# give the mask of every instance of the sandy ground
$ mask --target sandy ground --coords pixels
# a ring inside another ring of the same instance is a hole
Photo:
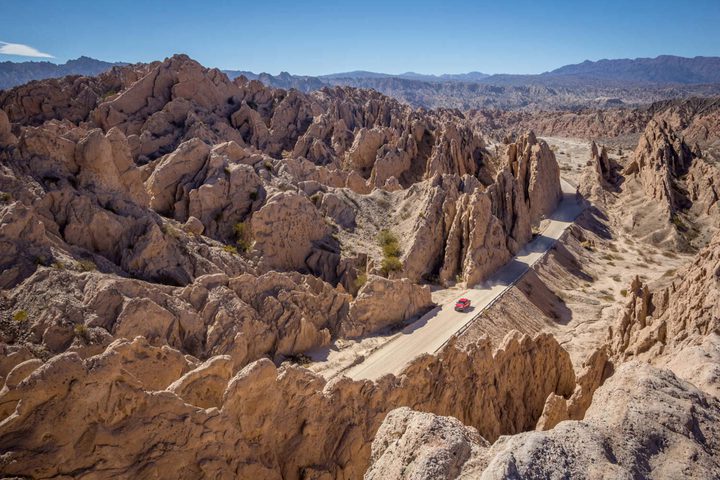
[[[322,375],[327,378],[331,378],[360,362],[373,352],[398,336],[403,328],[417,320],[417,318],[412,318],[402,324],[398,325],[393,328],[385,329],[365,338],[352,340],[344,339],[338,339],[331,345],[305,352],[310,361],[304,366],[314,372]],[[467,290],[464,286],[455,286],[448,288],[442,288],[436,285],[430,285],[432,292],[432,299],[434,303],[440,305],[445,304],[463,295]]]
[[[581,174],[591,156],[591,144],[588,140],[579,139],[550,137],[539,137],[546,141],[553,151],[560,167],[562,177],[570,181],[576,186],[579,182]]]
[[[606,341],[609,327],[616,321],[623,305],[631,282],[635,275],[652,285],[667,283],[676,270],[691,260],[692,256],[661,250],[636,241],[630,235],[620,232],[612,232],[611,238],[604,238],[594,233],[590,227],[596,220],[589,211],[574,229],[567,233],[549,255],[531,272],[498,302],[483,314],[482,319],[474,324],[461,339],[461,343],[473,342],[482,336],[488,336],[497,346],[511,329],[532,335],[541,332],[551,332],[569,352],[577,368],[592,352]]]
[[[455,300],[461,296],[471,299],[474,311],[480,312],[505,292],[509,286],[521,278],[528,267],[538,261],[571,224],[583,207],[576,199],[574,186],[563,181],[564,199],[553,214],[544,224],[540,234],[531,242],[510,262],[496,272],[486,283],[465,290],[454,288],[434,291],[435,302],[442,306],[431,311],[396,334],[389,332],[356,342],[338,341],[329,348],[313,351],[308,354],[313,363],[309,365],[310,369],[327,377],[333,376],[341,372],[356,379],[365,378],[374,379],[389,373],[399,373],[405,365],[418,355],[437,351],[451,336],[471,323],[477,314],[453,311]]]
[[[663,223],[655,221],[652,208],[632,184],[623,185],[623,192],[609,192],[604,199],[598,199],[561,238],[545,258],[477,318],[461,336],[459,343],[469,343],[487,335],[496,345],[513,329],[529,334],[551,332],[569,352],[577,368],[598,347],[606,342],[609,326],[614,324],[625,302],[630,283],[636,275],[652,287],[667,284],[676,270],[691,261],[692,252],[682,253],[670,243],[658,242],[665,234]],[[399,335],[403,325],[358,341],[340,340],[330,347],[310,354],[313,360],[309,368],[329,378],[362,361],[368,356]],[[551,145],[561,166],[561,176],[575,183],[580,181],[590,158],[590,142],[580,139],[542,137]],[[440,305],[464,294],[462,288],[442,289],[435,286],[432,299]],[[629,153],[615,148],[608,148],[610,158],[622,165],[627,162]]]
[[[667,222],[656,220],[653,209],[632,184],[624,185],[625,192],[609,192],[604,199],[585,212],[561,239],[551,253],[493,306],[463,336],[461,343],[473,342],[482,336],[487,336],[497,345],[509,331],[516,330],[529,334],[551,332],[569,352],[576,367],[607,340],[608,327],[614,324],[624,304],[631,281],[636,275],[652,286],[667,284],[676,270],[691,261],[692,253],[680,253],[670,241],[658,247],[667,234]],[[586,162],[590,157],[590,143],[575,139],[545,138],[555,149],[564,177],[581,179]],[[611,150],[610,157],[622,165],[628,160],[626,155],[619,156]]]

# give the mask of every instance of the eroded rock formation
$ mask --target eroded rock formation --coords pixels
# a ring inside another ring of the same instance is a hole
[[[227,357],[219,356],[202,363],[168,347],[150,346],[144,338],[114,341],[102,354],[82,360],[75,352],[55,356],[44,364],[23,365],[0,393],[0,446],[5,453],[0,463],[0,471],[8,475],[45,476],[72,475],[89,470],[100,479],[121,476],[280,478],[297,479],[311,475],[328,478],[359,478],[370,460],[370,442],[388,411],[401,405],[455,417],[476,427],[488,439],[532,428],[542,411],[547,394],[570,395],[575,383],[569,358],[550,335],[531,338],[510,335],[495,354],[488,342],[480,343],[463,352],[451,345],[438,357],[421,356],[398,377],[387,376],[376,383],[340,378],[329,383],[300,367],[284,366],[278,369],[269,360],[258,360],[236,373]],[[54,433],[46,436],[50,424]]]
[[[692,263],[677,275],[669,286],[653,291],[636,278],[632,282],[625,308],[610,331],[613,353],[623,360],[639,359],[661,365],[670,365],[680,375],[701,387],[717,392],[720,373],[717,362],[718,356],[717,350],[720,343],[720,313],[716,300],[720,294],[718,279],[720,275],[720,236],[716,235],[710,244],[697,255]],[[692,362],[684,361],[693,358]]]
[[[491,446],[474,429],[452,419],[404,409],[395,410],[388,415],[373,443],[372,464],[365,478],[432,479],[479,478],[487,479],[552,477],[586,478],[593,477],[692,478],[713,478],[720,474],[718,455],[720,451],[720,401],[679,379],[668,370],[660,370],[643,363],[633,362],[623,365],[595,394],[595,399],[582,421],[566,421],[545,432],[529,432],[501,438]],[[684,455],[681,451],[691,454],[692,462]]]

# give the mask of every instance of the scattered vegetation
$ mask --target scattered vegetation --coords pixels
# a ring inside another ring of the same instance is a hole
[[[6,192],[0,192],[0,202],[7,203],[11,202],[13,198],[11,193]]]
[[[236,247],[231,245],[224,245],[223,248],[224,251],[228,253],[234,254],[238,254],[238,251]]]
[[[246,222],[239,222],[234,225],[234,230],[236,238],[236,243],[239,248],[244,252],[249,252],[252,246],[252,242],[249,228]]]
[[[316,192],[312,195],[310,197],[311,202],[317,207],[319,207],[322,199],[323,194],[320,191]]]
[[[104,101],[118,93],[119,92],[115,90],[111,90],[102,95],[102,101]]]
[[[382,245],[382,249],[384,257],[398,257],[400,253],[400,248],[396,241],[392,241]]]
[[[286,361],[287,361],[293,364],[302,365],[307,365],[312,363],[312,359],[308,356],[302,353],[297,353],[286,356]]]
[[[386,276],[390,272],[402,270],[402,263],[399,258],[401,253],[398,240],[392,232],[384,228],[378,235],[378,243],[380,246],[383,253],[383,259],[381,263],[381,269]]]
[[[363,286],[364,286],[367,281],[367,274],[363,272],[364,273],[360,273],[354,281],[354,287],[359,290]]]
[[[82,323],[75,325],[74,329],[74,333],[76,337],[81,338],[87,341],[89,341],[89,331],[86,325]]]
[[[387,257],[382,260],[381,264],[381,268],[384,274],[386,275],[394,271],[398,271],[402,269],[402,262],[396,257]]]
[[[43,256],[36,256],[34,260],[35,265],[50,266],[51,264],[50,260],[47,257]]]
[[[622,289],[621,288],[620,293],[623,297],[626,297],[628,293],[628,290],[626,289]]]
[[[77,262],[77,266],[80,271],[84,272],[95,271],[97,268],[96,264],[91,260],[87,259],[83,259],[85,260],[80,260]]]
[[[182,235],[182,232],[177,228],[176,228],[172,225],[166,223],[162,225],[161,230],[163,233],[170,237],[175,239],[179,239]]]
[[[594,251],[593,243],[588,240],[585,240],[580,243],[581,247],[589,251]]]
[[[14,321],[19,323],[22,322],[26,321],[28,318],[28,313],[24,310],[18,310],[14,312],[13,317],[12,317]]]
[[[671,221],[680,232],[683,233],[687,232],[689,229],[678,215],[674,214],[671,217]]]
[[[273,171],[273,163],[268,160],[267,159],[264,163],[264,167],[270,172],[272,173]]]

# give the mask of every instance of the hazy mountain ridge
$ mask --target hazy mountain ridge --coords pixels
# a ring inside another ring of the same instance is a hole
[[[82,56],[77,59],[70,60],[63,64],[56,64],[46,61],[11,62],[11,61],[0,62],[0,89],[6,89],[29,82],[33,80],[40,80],[48,78],[61,77],[68,75],[80,75],[91,76],[96,75],[108,70],[114,66],[118,66],[127,65],[127,63],[118,62],[112,63],[94,59],[86,56]]]
[[[688,58],[665,55],[653,58],[587,61],[535,75],[495,74],[476,73],[431,75],[408,72],[397,75],[359,70],[318,76],[303,76],[282,72],[278,75],[239,70],[222,70],[231,80],[241,76],[251,80],[257,80],[270,87],[310,92],[333,86],[348,86],[373,89],[416,107],[469,109],[492,108],[519,110],[575,110],[587,107],[600,108],[641,105],[664,100],[694,96],[711,96],[720,94],[720,57],[700,57]],[[113,64],[84,57],[60,65],[44,62],[0,63],[0,88],[6,88],[32,80],[73,74],[94,75],[110,68]]]
[[[654,58],[621,59],[613,60],[604,59],[594,62],[587,60],[578,64],[564,66],[542,75],[547,77],[554,76],[565,76],[569,75],[590,76],[600,79],[610,79],[618,81],[660,83],[696,84],[720,82],[720,57],[704,57],[698,56],[691,58],[665,55]]]

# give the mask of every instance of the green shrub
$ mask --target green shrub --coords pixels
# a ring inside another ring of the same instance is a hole
[[[234,230],[236,238],[236,244],[242,251],[247,252],[251,249],[251,244],[250,233],[249,228],[246,222],[239,222],[234,225]]]
[[[28,317],[28,313],[24,310],[18,310],[14,312],[12,319],[17,322],[22,322],[26,321]]]
[[[401,252],[398,241],[394,234],[390,230],[384,229],[379,232],[377,239],[383,253],[383,259],[381,263],[381,268],[385,275],[393,271],[397,271],[402,269],[402,264],[399,258]]]
[[[392,243],[397,243],[398,241],[397,239],[391,231],[386,229],[384,229],[379,232],[378,237],[378,243],[382,246]]]
[[[386,257],[398,257],[400,253],[400,249],[398,244],[396,242],[393,242],[385,244],[382,247],[383,255]]]
[[[96,264],[91,260],[86,260],[88,259],[84,260],[81,260],[77,262],[78,267],[81,271],[86,272],[93,271],[97,269]]]
[[[224,245],[223,248],[224,251],[228,253],[234,254],[238,254],[238,251],[236,247],[231,245]]]
[[[387,257],[382,260],[381,265],[381,269],[386,276],[389,272],[398,271],[402,269],[402,264],[398,257]]]
[[[167,223],[164,223],[161,227],[161,231],[165,234],[175,239],[179,239],[182,235],[182,232],[178,229],[174,227],[174,226]]]
[[[362,273],[357,276],[357,277],[354,282],[354,284],[355,288],[359,290],[367,281],[367,275],[366,273]]]
[[[89,331],[86,325],[82,323],[75,325],[74,329],[74,333],[76,337],[82,338],[87,341],[88,339],[89,341]]]
[[[248,230],[247,225],[245,222],[240,222],[235,224],[233,228],[237,239],[245,238]]]

